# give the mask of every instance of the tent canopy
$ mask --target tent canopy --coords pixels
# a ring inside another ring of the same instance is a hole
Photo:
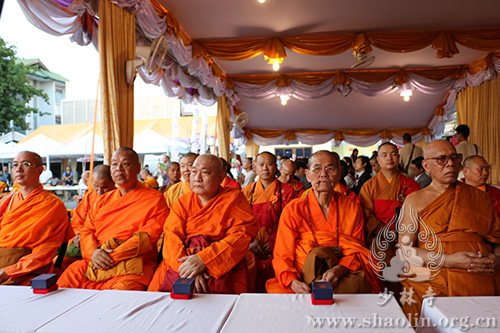
[[[93,124],[83,124],[53,125],[41,126],[31,133],[23,140],[11,148],[6,145],[0,146],[0,158],[13,158],[18,152],[26,150],[34,151],[43,156],[60,157],[77,157],[90,155],[92,144]],[[178,132],[175,138],[172,128],[172,119],[144,120],[134,120],[134,148],[139,154],[160,153],[169,152],[172,146],[178,147],[184,152],[189,151],[192,135],[193,117],[177,117]],[[94,151],[96,155],[102,155],[104,151],[102,136],[102,124],[97,122],[95,146]],[[215,117],[208,117],[207,138],[213,138],[215,134]],[[202,122],[198,121],[197,133],[202,133]]]

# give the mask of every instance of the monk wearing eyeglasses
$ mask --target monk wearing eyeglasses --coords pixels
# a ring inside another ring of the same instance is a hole
[[[380,283],[369,262],[369,251],[365,246],[363,212],[361,206],[343,194],[336,192],[335,188],[341,175],[338,155],[327,151],[318,151],[309,158],[309,167],[306,171],[307,180],[312,184],[312,190],[304,197],[293,201],[285,207],[279,223],[273,263],[276,277],[267,281],[266,288],[269,293],[311,293],[310,283],[314,281],[323,281],[331,283],[335,293],[376,293],[380,291]]]
[[[434,274],[428,279],[419,281],[408,279],[403,280],[402,284],[408,291],[411,286],[415,292],[414,303],[405,301],[403,308],[405,312],[415,318],[420,310],[423,296],[431,291],[434,297],[453,296],[490,296],[499,295],[500,276],[498,270],[500,259],[500,225],[498,217],[487,193],[467,184],[457,181],[462,155],[457,153],[455,147],[446,140],[436,140],[427,145],[424,150],[423,168],[432,175],[432,181],[429,186],[408,196],[402,209],[401,231],[399,237],[399,245],[414,252],[416,256],[409,263],[413,265],[428,266]]]
[[[3,198],[0,202],[0,284],[29,285],[31,279],[39,274],[51,272],[52,268],[52,261],[60,245],[74,236],[63,202],[52,192],[44,190],[39,181],[39,177],[43,170],[41,157],[33,152],[23,151],[14,158],[12,165],[13,180],[19,184],[19,191]]]
[[[485,158],[479,155],[473,155],[466,158],[463,163],[463,167],[464,179],[461,180],[467,184],[473,186],[479,189],[488,193],[490,197],[492,203],[496,210],[499,217],[500,217],[500,190],[496,187],[488,185],[487,183],[490,173],[490,167],[488,163]]]

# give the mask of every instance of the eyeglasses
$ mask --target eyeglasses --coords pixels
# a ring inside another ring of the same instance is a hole
[[[458,164],[462,162],[463,155],[461,154],[451,154],[449,155],[442,155],[437,157],[427,158],[428,159],[432,159],[436,160],[437,164],[441,166],[445,166],[448,162],[450,158],[454,164]]]
[[[12,163],[12,169],[17,169],[19,167],[26,169],[30,167],[39,167],[38,165],[30,163],[31,162],[26,161],[24,162],[18,163],[16,162]]]
[[[315,175],[319,175],[324,171],[325,171],[327,175],[333,175],[337,173],[337,168],[336,168],[333,166],[329,166],[325,168],[317,167],[315,167],[311,169],[310,168],[311,173]]]

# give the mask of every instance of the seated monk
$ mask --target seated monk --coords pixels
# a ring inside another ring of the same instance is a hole
[[[265,292],[265,284],[268,279],[274,277],[274,273],[272,263],[274,247],[280,216],[284,208],[289,202],[297,197],[295,190],[289,185],[281,182],[275,176],[277,169],[275,155],[269,152],[262,152],[254,159],[255,171],[259,177],[258,181],[246,186],[242,191],[251,207],[253,211],[260,228],[256,237],[249,246],[252,253],[248,253],[247,257],[249,273],[249,292]]]
[[[287,158],[282,158],[280,165],[280,172],[281,174],[279,180],[283,183],[288,184],[293,187],[293,188],[297,194],[297,197],[300,197],[305,190],[304,184],[295,178],[296,166],[295,162]]]
[[[170,209],[175,201],[182,195],[187,194],[191,192],[190,183],[190,178],[192,166],[194,162],[198,155],[194,153],[186,153],[180,160],[180,171],[184,179],[184,180],[170,187],[164,194],[168,208]]]
[[[67,211],[62,201],[52,192],[44,190],[39,181],[39,177],[43,170],[41,157],[36,153],[24,151],[17,154],[12,163],[12,171],[14,179],[19,186],[19,191],[4,198],[0,201],[0,284],[29,285],[31,278],[43,273],[51,272],[53,259],[60,245],[74,236],[68,218]]]
[[[391,265],[390,260],[396,256],[396,239],[395,232],[397,213],[400,210],[405,199],[410,193],[420,190],[420,187],[416,181],[402,174],[399,170],[399,155],[397,147],[389,141],[379,145],[377,159],[381,170],[375,176],[364,183],[359,194],[365,217],[365,235],[368,246],[374,253],[377,258],[384,258],[379,262],[382,267]],[[384,280],[384,287],[386,287],[396,295],[400,294],[401,286],[400,282],[394,281]],[[388,241],[385,239],[391,239],[393,235],[393,240]]]
[[[492,203],[496,210],[499,217],[500,217],[500,190],[496,187],[488,185],[487,183],[490,173],[490,167],[488,163],[485,158],[479,155],[473,155],[466,158],[463,163],[463,171],[464,177],[463,181],[467,184],[475,187],[479,189],[488,193]]]
[[[92,175],[92,188],[87,189],[83,198],[75,210],[71,220],[71,225],[76,236],[70,243],[66,252],[67,257],[82,259],[80,247],[80,232],[84,224],[85,220],[98,198],[102,195],[116,188],[110,173],[110,167],[107,165],[99,165],[94,168]],[[65,259],[63,264],[66,268],[72,261]]]
[[[342,194],[334,191],[340,175],[339,156],[324,150],[314,153],[309,159],[309,167],[305,173],[313,189],[307,196],[293,201],[285,208],[280,220],[274,253],[273,266],[277,277],[267,281],[266,288],[268,293],[311,293],[310,282],[321,281],[331,282],[335,293],[376,293],[381,290],[379,281],[371,266],[368,258],[370,251],[365,247],[363,214],[361,206]],[[325,263],[322,269],[318,266],[317,261]]]
[[[164,198],[158,191],[144,187],[137,177],[140,170],[140,165],[138,155],[132,148],[122,147],[115,151],[111,159],[111,175],[118,188],[100,196],[90,211],[80,232],[80,242],[83,259],[71,264],[63,273],[58,282],[60,287],[89,289],[145,290],[149,284],[150,280],[154,273],[158,253],[156,245],[162,231],[168,212]]]
[[[140,173],[140,176],[143,181],[144,186],[148,188],[151,188],[157,190],[159,189],[159,185],[156,179],[153,177],[148,169],[142,169]]]
[[[437,140],[428,144],[424,150],[423,168],[432,175],[432,181],[429,186],[408,196],[403,207],[399,243],[405,251],[400,252],[407,254],[411,251],[416,255],[408,263],[420,263],[418,269],[426,269],[431,272],[427,279],[416,277],[403,280],[402,284],[406,289],[413,288],[415,304],[408,302],[403,303],[403,309],[407,315],[417,319],[422,303],[422,297],[432,291],[435,297],[452,296],[499,296],[500,275],[498,270],[500,261],[500,222],[487,193],[457,181],[462,155],[457,153],[455,148],[449,141]]]
[[[169,188],[178,183],[181,181],[181,176],[180,167],[179,163],[175,162],[170,162],[167,166],[167,175],[169,182],[165,184],[160,188],[160,192],[164,194],[165,193],[167,192]]]
[[[225,168],[225,176],[221,183],[222,188],[223,187],[229,187],[241,190],[241,186],[237,181],[233,179],[231,173],[231,166],[229,162],[222,158],[220,158]],[[231,176],[227,176],[230,175],[231,175]]]
[[[251,209],[240,191],[229,187],[223,188],[219,185],[224,175],[223,166],[219,158],[213,155],[207,154],[197,158],[193,165],[190,179],[192,192],[180,197],[174,204],[164,227],[165,235],[163,253],[164,259],[158,267],[149,287],[148,291],[171,291],[173,283],[179,278],[195,278],[195,293],[242,293],[247,291],[247,278],[245,258],[251,240],[255,235],[258,228]]]

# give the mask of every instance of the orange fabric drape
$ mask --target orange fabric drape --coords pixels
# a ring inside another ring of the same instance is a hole
[[[494,184],[500,184],[500,157],[498,153],[498,148],[500,145],[500,134],[498,130],[498,124],[500,124],[500,101],[498,97],[500,94],[500,79],[498,78],[485,82],[477,87],[468,87],[463,91],[459,93],[456,103],[457,109],[457,120],[458,124],[466,124],[470,127],[471,133],[468,141],[476,144],[481,148],[483,155],[492,167],[490,175],[490,181]]]
[[[230,115],[225,96],[220,96],[222,97],[218,97],[217,116],[218,121],[217,124],[218,135],[219,149],[219,156],[223,158],[227,161],[231,160],[230,159],[230,133],[229,129],[230,123]]]
[[[99,40],[98,44],[100,61],[100,83],[101,117],[103,121],[104,162],[109,164],[113,152],[120,147],[124,146],[133,147],[134,103],[133,86],[127,84],[125,76],[125,64],[127,60],[135,59],[135,15],[126,9],[120,8],[113,4],[108,0],[100,0],[99,30]]]
[[[300,54],[316,56],[330,56],[340,54],[350,49],[355,51],[368,53],[372,51],[373,46],[388,52],[404,53],[417,51],[429,46],[437,50],[436,58],[452,57],[459,52],[457,43],[469,48],[485,51],[494,51],[500,48],[500,28],[490,28],[486,29],[435,31],[402,31],[354,33],[340,33],[318,34],[273,38],[258,38],[197,41],[198,46],[194,56],[198,57],[202,56],[224,60],[240,61],[252,58],[262,53],[269,58],[287,58],[283,46]]]
[[[335,140],[344,140],[344,135],[355,136],[372,136],[381,134],[383,138],[392,138],[393,133],[394,134],[402,136],[406,133],[413,135],[420,133],[425,135],[431,133],[428,129],[424,127],[420,128],[408,128],[392,129],[370,130],[339,130],[335,131],[331,130],[283,130],[261,129],[247,129],[251,134],[255,134],[265,138],[270,138],[280,136],[284,134],[290,139],[294,138],[296,133],[300,133],[316,135],[321,135],[335,132]]]
[[[245,149],[246,157],[254,157],[257,155],[258,155],[260,148],[261,147],[253,142],[254,141],[248,140],[247,144]]]

